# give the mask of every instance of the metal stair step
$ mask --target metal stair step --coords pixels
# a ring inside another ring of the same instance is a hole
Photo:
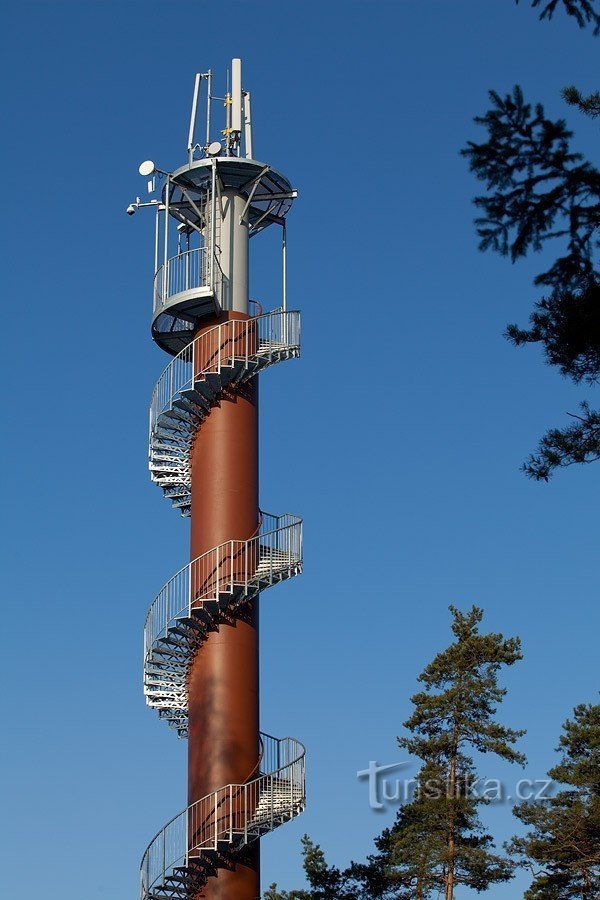
[[[222,388],[227,387],[232,381],[235,375],[235,368],[232,366],[222,366],[220,375]]]
[[[173,508],[185,508],[189,509],[190,504],[191,500],[189,493],[180,499],[176,501],[174,500],[172,504]]]
[[[209,409],[210,405],[207,399],[200,391],[191,388],[181,391],[181,394],[184,398],[192,403],[199,408],[205,411]]]
[[[214,392],[216,394],[221,390],[223,385],[220,373],[209,372],[204,375],[204,380],[211,388]]]
[[[200,422],[204,417],[204,408],[197,405],[185,397],[182,391],[177,398],[172,401],[172,407],[182,411],[195,418]]]
[[[161,412],[159,420],[162,424],[163,419],[177,421],[186,424],[189,428],[189,414],[185,414],[180,408],[173,406]]]
[[[210,406],[217,392],[212,387],[210,383],[204,378],[199,378],[194,380],[194,389],[202,395],[208,402]]]
[[[184,634],[191,632],[196,636],[201,636],[206,634],[206,625],[200,621],[198,617],[191,616],[187,616],[177,620],[183,624],[183,627],[180,632]],[[174,633],[179,633],[179,626],[173,626]],[[183,629],[187,629],[187,632]]]
[[[180,419],[173,416],[167,416],[167,410],[158,416],[156,424],[152,431],[152,436],[158,433],[165,432],[170,436],[179,435],[189,438],[193,435],[193,431],[186,419]]]
[[[192,618],[200,620],[206,628],[213,626],[215,622],[215,619],[213,615],[206,606],[191,607]]]

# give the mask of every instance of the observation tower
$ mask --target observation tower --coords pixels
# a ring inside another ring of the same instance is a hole
[[[260,896],[260,837],[302,812],[305,802],[305,750],[294,738],[276,738],[259,731],[259,609],[263,590],[302,572],[302,520],[294,514],[272,515],[260,509],[258,491],[258,448],[259,374],[272,365],[300,356],[300,312],[286,308],[286,217],[296,194],[286,176],[254,158],[250,93],[242,88],[241,61],[234,58],[226,93],[215,96],[211,71],[196,75],[185,163],[169,173],[147,160],[138,169],[148,180],[149,200],[136,199],[126,210],[131,215],[141,208],[155,208],[152,338],[171,358],[154,388],[150,407],[149,462],[151,477],[174,507],[190,520],[190,563],[169,579],[150,605],[144,628],[144,691],[147,702],[178,735],[188,740],[188,805],[157,832],[142,857],[141,900],[209,898],[213,900],[257,900]],[[281,229],[281,304],[268,312],[249,295],[249,240],[271,225]],[[220,130],[214,131],[216,108],[226,112]],[[205,107],[206,119],[199,137],[199,108]]]

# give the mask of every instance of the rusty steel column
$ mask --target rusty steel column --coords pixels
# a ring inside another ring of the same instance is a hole
[[[189,805],[225,785],[244,783],[254,775],[259,759],[259,708],[258,603],[256,599],[241,616],[230,622],[223,622],[217,631],[211,633],[192,663],[189,676],[188,801]],[[258,487],[258,387],[256,377],[230,395],[225,395],[210,412],[196,436],[191,457],[191,560],[227,541],[249,539],[257,533],[259,522]],[[259,844],[257,840],[233,869],[221,868],[202,890],[202,896],[211,900],[256,900],[260,897]],[[220,319],[249,319],[243,314],[229,312]],[[198,336],[214,327],[213,322],[197,331]]]

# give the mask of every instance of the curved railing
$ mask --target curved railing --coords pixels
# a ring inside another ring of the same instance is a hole
[[[164,586],[155,598],[148,611],[144,627],[144,664],[158,641],[168,636],[169,626],[175,626],[178,620],[190,617],[208,601],[217,601],[224,595],[233,595],[237,591],[245,597],[250,593],[252,586],[263,589],[274,583],[282,573],[296,574],[302,563],[302,518],[289,514],[274,516],[263,512],[260,532],[255,536],[245,541],[231,540],[203,554],[178,571]]]
[[[159,415],[171,407],[174,399],[184,390],[193,388],[195,381],[212,374],[220,375],[225,368],[241,364],[249,368],[251,364],[273,361],[284,351],[298,356],[300,343],[300,316],[298,311],[274,310],[259,316],[246,319],[233,319],[219,324],[198,336],[167,365],[156,384],[152,396],[150,411],[150,426],[151,430]]]
[[[223,278],[219,267],[214,265],[214,277],[210,270],[210,257],[205,247],[183,251],[170,258],[158,268],[154,276],[153,311],[155,315],[165,306],[172,297],[190,290],[202,288],[211,289],[218,300]]]
[[[169,821],[154,838],[143,855],[141,866],[141,900],[148,900],[149,896],[160,894],[176,871],[185,873],[177,876],[180,882],[188,871],[191,883],[193,866],[197,863],[210,864],[211,853],[227,853],[257,839],[263,834],[297,815],[303,810],[305,801],[305,747],[293,738],[278,739],[262,733],[263,752],[258,776],[242,784],[229,784],[199,800]]]

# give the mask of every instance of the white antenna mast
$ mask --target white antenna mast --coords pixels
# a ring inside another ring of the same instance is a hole
[[[241,59],[235,57],[232,61],[231,107],[231,133],[232,144],[238,148],[238,155],[240,155],[241,136],[242,128],[242,86]]]
[[[249,91],[243,93],[244,115],[244,133],[245,157],[249,159],[253,159],[253,138],[251,112],[251,95]]]
[[[192,104],[188,137],[188,147],[187,145],[189,163],[192,164],[195,144],[194,138],[197,114],[197,108],[200,88],[203,75],[198,72],[195,77],[195,81]]]

